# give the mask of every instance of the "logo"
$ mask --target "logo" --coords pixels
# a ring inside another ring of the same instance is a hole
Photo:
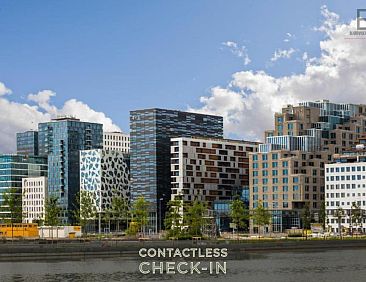
[[[354,40],[366,40],[366,9],[357,9],[356,28],[357,29],[350,30],[348,34],[344,37],[345,39]]]
[[[366,9],[357,9],[357,30],[366,30]]]

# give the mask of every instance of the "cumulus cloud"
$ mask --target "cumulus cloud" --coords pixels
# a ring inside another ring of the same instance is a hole
[[[333,12],[329,11],[326,5],[322,5],[324,6],[321,6],[321,13],[324,18],[324,19],[320,27],[315,27],[314,30],[318,31],[323,32],[328,35],[331,35],[335,29],[337,24],[339,23],[339,15]]]
[[[3,95],[11,94],[12,92],[11,90],[6,87],[4,83],[0,82],[0,96],[5,96]]]
[[[250,64],[251,60],[250,60],[246,46],[243,45],[241,46],[235,42],[231,41],[225,41],[227,42],[223,42],[222,45],[226,46],[234,55],[242,59],[243,59],[244,66]]]
[[[328,99],[335,102],[366,103],[365,83],[366,79],[366,53],[364,48],[365,40],[348,40],[345,36],[356,29],[356,20],[345,24],[339,22],[339,16],[322,6],[321,11],[324,18],[323,24],[318,30],[325,33],[325,38],[319,43],[321,54],[316,58],[309,58],[308,54],[302,56],[306,63],[303,73],[274,77],[263,71],[254,71],[250,70],[234,73],[230,82],[227,86],[219,86],[212,88],[209,97],[201,97],[202,106],[198,108],[190,108],[191,111],[221,115],[224,116],[225,135],[238,136],[245,139],[258,140],[263,140],[264,130],[273,128],[274,123],[273,118],[274,113],[281,110],[282,106],[308,100]]]
[[[34,94],[29,94],[27,98],[31,102],[35,103],[35,105],[31,105],[27,103],[21,103],[10,101],[4,94],[11,94],[11,90],[7,88],[4,84],[0,82],[0,132],[1,136],[0,149],[0,153],[10,153],[15,152],[16,148],[16,133],[28,130],[37,130],[38,123],[48,121],[52,118],[62,115],[71,115],[76,117],[83,121],[102,123],[104,131],[120,131],[119,127],[113,123],[111,119],[107,117],[104,113],[95,111],[86,104],[75,99],[71,99],[65,102],[63,106],[59,108],[51,103],[51,98],[57,94],[50,90],[44,90]]]
[[[36,94],[29,94],[27,98],[29,100],[37,103],[39,107],[49,113],[54,115],[57,114],[57,107],[50,105],[50,101],[51,97],[56,96],[56,93],[50,90],[45,90],[41,91]]]
[[[274,62],[278,60],[279,59],[284,58],[289,59],[295,51],[295,49],[293,48],[289,48],[291,49],[285,50],[280,49],[276,50],[271,59],[272,62]]]

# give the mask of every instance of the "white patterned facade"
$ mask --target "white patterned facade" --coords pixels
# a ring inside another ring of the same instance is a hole
[[[32,223],[41,220],[45,221],[45,203],[48,195],[47,184],[47,177],[34,177],[30,178],[22,178],[22,203],[23,223]]]
[[[121,197],[129,201],[130,201],[130,183],[129,160],[128,155],[118,151],[96,149],[94,150],[84,150],[80,151],[80,191],[87,191],[91,193],[98,213],[102,213],[111,208],[112,198],[115,197]]]
[[[103,132],[103,149],[106,150],[119,151],[125,153],[129,153],[130,151],[130,138],[129,134],[127,134],[120,132]]]

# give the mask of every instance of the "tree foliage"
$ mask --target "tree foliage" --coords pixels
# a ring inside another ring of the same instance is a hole
[[[338,222],[338,228],[339,236],[342,237],[342,227],[341,223],[342,219],[345,215],[344,210],[340,207],[338,207],[337,210],[335,210],[334,216],[337,218]]]
[[[320,210],[319,213],[319,221],[322,225],[322,226],[325,231],[326,226],[327,216],[326,211],[326,207],[325,202],[324,200],[321,204]]]
[[[182,202],[179,200],[172,200],[168,202],[168,210],[166,213],[165,221],[164,221],[166,228],[168,232],[168,237],[179,237],[182,231],[183,218],[182,211]]]
[[[193,236],[201,236],[202,234],[202,228],[206,221],[204,217],[204,213],[205,213],[207,209],[205,203],[197,201],[194,201],[192,204],[188,205],[185,218],[184,217],[185,223],[186,226],[187,224],[189,234]]]
[[[76,208],[74,211],[74,215],[76,222],[80,224],[80,226],[85,229],[84,230],[86,233],[86,228],[85,228],[90,220],[94,220],[96,218],[97,212],[97,211],[94,200],[90,192],[86,191],[81,191],[77,194],[76,201]]]
[[[58,199],[55,197],[52,196],[48,198],[45,203],[45,225],[50,226],[58,226],[60,223],[60,215],[61,209],[58,203]]]
[[[311,223],[312,215],[311,215],[309,203],[306,203],[302,211],[302,215],[303,227],[305,229],[310,229],[311,227]]]
[[[11,188],[4,192],[3,195],[3,203],[1,207],[2,212],[3,211],[7,211],[7,213],[4,213],[3,220],[7,223],[21,223],[22,221],[23,216],[22,209],[22,200],[21,195],[19,191],[20,190],[15,188]]]
[[[119,231],[119,224],[121,220],[126,222],[126,227],[128,222],[130,212],[128,200],[120,196],[113,196],[112,199],[111,203],[111,207],[105,214],[105,220],[107,217],[110,221],[110,219],[118,221],[117,222],[117,228]]]
[[[251,217],[255,226],[256,224],[260,229],[260,227],[264,228],[265,225],[269,225],[271,221],[271,213],[267,210],[269,209],[264,208],[262,203],[260,202],[259,202],[257,207],[253,210]]]
[[[148,222],[149,204],[144,198],[143,196],[139,196],[134,202],[132,206],[131,213],[132,218],[131,220],[135,223],[130,226],[129,231],[128,233],[131,234],[135,233],[136,235],[137,230],[140,230],[140,232],[144,233],[145,229],[146,226]]]
[[[360,226],[362,226],[363,217],[363,213],[361,208],[358,204],[354,202],[352,205],[351,210],[351,214],[352,230],[354,226],[355,227],[357,228]],[[351,229],[351,231],[353,235],[353,230],[352,231]]]
[[[248,211],[245,207],[244,203],[240,199],[236,199],[232,201],[230,205],[230,216],[232,223],[237,224],[235,225],[239,228],[245,228],[246,226],[246,221],[249,217]]]

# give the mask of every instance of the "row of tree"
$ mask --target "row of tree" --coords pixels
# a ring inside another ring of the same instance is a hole
[[[167,232],[167,236],[176,238],[194,236],[203,236],[203,231],[205,226],[210,224],[211,221],[216,219],[210,216],[208,212],[207,205],[203,202],[195,201],[184,206],[183,206],[181,201],[176,200],[168,202],[168,209],[165,220],[165,225]],[[243,230],[247,229],[249,220],[253,220],[253,224],[260,228],[271,223],[271,214],[269,210],[265,209],[261,203],[254,209],[250,211],[248,209],[240,199],[236,199],[231,202],[230,206],[229,215],[233,228],[237,230]]]

